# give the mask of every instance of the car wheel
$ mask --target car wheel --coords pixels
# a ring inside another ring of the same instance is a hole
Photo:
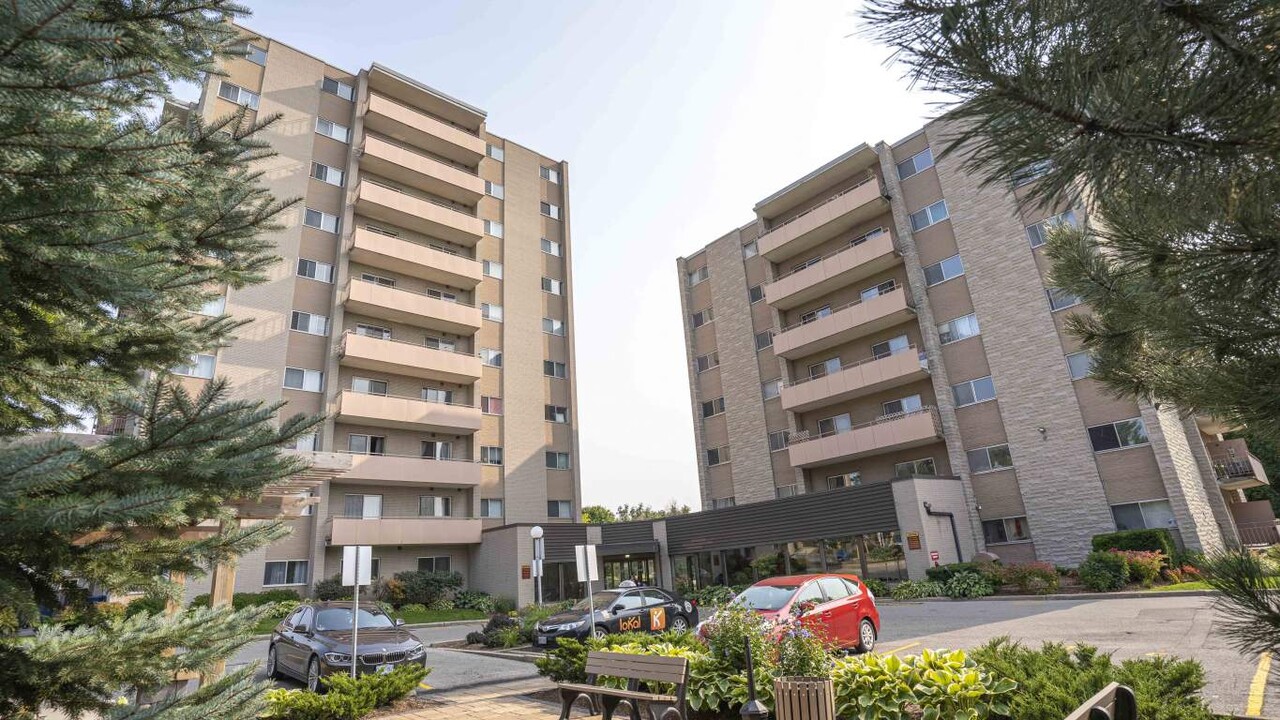
[[[306,681],[307,689],[312,692],[321,692],[320,673],[320,664],[318,658],[314,656],[309,661]]]
[[[596,625],[592,633],[592,636],[598,639],[605,638],[608,634],[608,630],[605,626],[601,625]]]
[[[689,622],[684,616],[678,615],[672,620],[670,628],[672,631],[679,632],[686,632],[689,628]]]
[[[272,680],[278,679],[280,675],[277,664],[277,652],[275,644],[269,647],[265,671],[268,678]]]
[[[860,624],[859,629],[859,644],[857,649],[859,653],[864,653],[871,652],[875,647],[877,636],[876,628],[870,619],[863,619]]]

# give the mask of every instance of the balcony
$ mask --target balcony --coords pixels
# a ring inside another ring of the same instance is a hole
[[[891,291],[864,301],[860,300],[835,309],[830,314],[784,328],[774,339],[773,348],[776,355],[789,359],[794,359],[822,351],[899,324],[914,317],[914,309],[908,300],[905,288],[899,287]]]
[[[342,300],[348,311],[418,327],[430,328],[458,335],[472,335],[482,327],[481,309],[470,305],[438,298],[422,293],[353,278],[344,289]]]
[[[337,422],[385,428],[456,434],[472,433],[479,430],[481,425],[481,412],[478,407],[426,401],[419,398],[361,393],[344,389],[338,397]]]
[[[424,484],[436,487],[477,487],[481,480],[481,465],[468,459],[453,459],[445,460],[412,456],[372,455],[350,454],[351,468],[338,478],[341,482],[350,484],[394,486],[409,484]]]
[[[343,336],[339,349],[339,360],[343,366],[383,373],[463,384],[470,384],[479,380],[483,375],[481,359],[473,354],[430,348],[423,345],[348,332]]]
[[[1258,459],[1249,451],[1246,442],[1241,438],[1216,441],[1205,441],[1219,486],[1225,490],[1236,490],[1267,485],[1269,481],[1265,470]]]
[[[376,92],[370,92],[363,109],[365,128],[469,166],[476,166],[486,154],[486,142],[479,136],[418,110],[397,102]]]
[[[780,262],[816,247],[842,233],[850,231],[857,225],[888,211],[888,202],[882,194],[878,180],[874,173],[869,172],[862,182],[835,195],[813,208],[770,229],[758,239],[759,252],[772,262]]]
[[[406,185],[423,190],[444,198],[469,205],[475,205],[484,194],[484,182],[471,169],[462,169],[381,137],[366,135],[361,147],[360,164],[361,169]]]
[[[766,302],[780,310],[788,310],[816,300],[837,289],[888,270],[902,261],[890,233],[886,231],[857,245],[842,248],[801,269],[779,276],[765,287]]]
[[[408,517],[355,518],[337,517],[331,518],[328,536],[328,544],[334,546],[359,545],[440,545],[477,544],[481,542],[482,521],[478,518],[413,516]]]
[[[350,259],[354,262],[452,287],[457,287],[469,290],[474,289],[483,279],[481,262],[391,235],[387,231],[365,226],[355,228],[349,247]]]
[[[817,378],[806,378],[796,381],[782,389],[781,400],[784,409],[794,412],[805,412],[821,407],[867,395],[928,378],[929,374],[928,364],[923,352],[918,351],[913,345],[894,354],[877,358],[872,358],[845,365],[839,370]]]
[[[356,212],[366,217],[470,247],[475,246],[483,235],[483,221],[468,210],[463,210],[424,196],[415,195],[394,187],[381,184],[366,177],[361,179],[356,189]]]
[[[938,441],[942,436],[942,428],[935,408],[928,407],[921,410],[879,418],[874,421],[825,435],[806,432],[792,433],[788,450],[790,462],[794,467],[805,468],[818,466],[930,444]]]

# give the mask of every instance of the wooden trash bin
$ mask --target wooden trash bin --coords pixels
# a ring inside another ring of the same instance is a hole
[[[836,720],[833,683],[829,678],[811,677],[781,677],[774,680],[775,698],[775,720]]]

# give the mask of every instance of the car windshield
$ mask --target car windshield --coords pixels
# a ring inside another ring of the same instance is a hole
[[[747,588],[735,598],[734,602],[755,610],[761,610],[772,611],[780,609],[787,603],[797,589],[798,585],[758,585]]]
[[[352,612],[350,608],[331,608],[320,610],[316,615],[315,630],[321,631],[350,630],[352,626]],[[390,617],[379,609],[363,607],[359,609],[358,629],[374,629],[395,627]]]
[[[595,608],[600,609],[608,609],[619,598],[620,593],[609,591],[598,592],[593,594],[592,598]],[[572,606],[572,610],[588,611],[590,607],[587,599],[584,598]]]

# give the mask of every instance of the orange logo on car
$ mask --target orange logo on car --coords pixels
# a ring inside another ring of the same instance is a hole
[[[641,620],[639,616],[623,617],[619,619],[619,628],[620,632],[637,631],[641,629]]]
[[[658,631],[665,629],[665,608],[660,607],[649,610],[651,630]]]

